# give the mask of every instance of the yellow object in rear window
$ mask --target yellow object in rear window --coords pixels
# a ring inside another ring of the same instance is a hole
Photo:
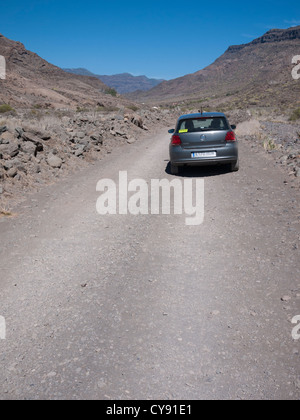
[[[188,131],[188,129],[183,129],[185,130],[179,130],[179,134],[182,133],[187,133]]]

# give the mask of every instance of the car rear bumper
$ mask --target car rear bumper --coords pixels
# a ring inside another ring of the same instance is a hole
[[[238,159],[238,146],[236,141],[231,143],[227,143],[224,147],[212,147],[197,149],[199,148],[191,149],[186,149],[181,146],[176,146],[170,145],[170,160],[172,164],[180,166],[187,165],[193,165],[198,166],[224,164],[228,164],[236,162]],[[192,152],[216,152],[216,157],[210,157],[192,158]]]

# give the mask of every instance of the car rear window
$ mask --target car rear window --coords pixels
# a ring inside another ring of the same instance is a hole
[[[228,123],[224,117],[205,117],[201,118],[191,118],[179,121],[178,132],[181,133],[197,132],[204,131],[212,131],[225,130],[229,130]]]

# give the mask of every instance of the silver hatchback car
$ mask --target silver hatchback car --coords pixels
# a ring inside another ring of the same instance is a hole
[[[224,113],[204,113],[183,115],[179,118],[175,129],[169,130],[169,132],[172,136],[169,149],[170,153],[170,157],[171,173],[174,175],[178,174],[181,167],[193,165],[197,166],[210,165],[226,164],[230,167],[231,171],[239,171],[238,143],[234,131],[236,127],[230,125]]]

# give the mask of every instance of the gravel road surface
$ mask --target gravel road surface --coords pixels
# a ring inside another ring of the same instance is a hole
[[[102,161],[27,198],[14,212],[13,218],[0,218],[0,315],[6,320],[6,339],[0,340],[0,399],[286,399],[300,399],[300,341],[292,339],[293,317],[300,314],[300,269],[299,192],[289,179],[263,151],[254,150],[248,142],[240,141],[241,169],[237,174],[220,168],[192,169],[175,178],[182,180],[203,178],[205,187],[205,208],[204,223],[197,226],[186,226],[185,215],[99,215],[96,211],[96,203],[100,193],[96,191],[97,182],[105,177],[118,182],[119,171],[128,171],[128,180],[142,178],[150,184],[151,179],[174,179],[168,172],[168,135],[161,134],[154,139],[146,139],[116,149]]]

